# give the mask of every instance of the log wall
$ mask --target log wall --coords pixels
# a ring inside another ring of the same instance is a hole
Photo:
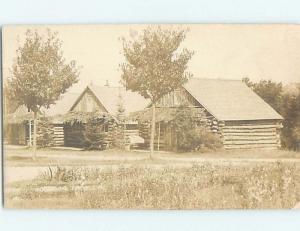
[[[53,141],[55,147],[56,146],[64,146],[64,129],[63,125],[54,125],[53,129],[54,131],[53,137],[54,143]]]
[[[72,125],[70,124],[65,124],[64,127],[64,145],[68,147],[78,147],[80,148],[84,147],[85,137],[84,138],[85,128],[85,124],[77,123]],[[103,127],[105,136],[104,137],[104,144],[105,142],[108,148],[112,146],[113,146],[115,137],[116,137],[116,125],[112,120],[110,123],[109,121],[107,127]],[[103,125],[99,124],[100,127],[105,125]]]
[[[280,139],[280,130],[282,127],[281,122],[272,120],[268,121],[262,121],[234,121],[220,122],[216,125],[216,129],[221,135],[225,149],[238,149],[261,148],[278,148],[281,146]]]

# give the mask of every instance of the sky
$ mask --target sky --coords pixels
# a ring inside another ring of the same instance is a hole
[[[262,79],[269,79],[286,84],[300,81],[300,25],[270,24],[266,25],[244,24],[187,24],[177,25],[162,25],[167,28],[184,28],[189,29],[186,38],[180,48],[187,48],[195,52],[188,66],[188,71],[192,73],[193,77],[200,78],[229,79],[241,79],[248,76],[253,82]],[[24,42],[26,29],[35,29],[40,33],[44,33],[47,27],[56,32],[63,43],[62,50],[67,61],[76,60],[77,64],[82,66],[79,82],[69,90],[73,92],[81,92],[88,84],[103,85],[108,81],[111,86],[115,86],[119,84],[121,73],[118,65],[124,61],[120,38],[135,39],[149,25],[135,24],[108,24],[104,25],[68,25],[22,26],[5,26],[2,33],[3,55],[3,77],[8,78],[16,53],[16,49]]]

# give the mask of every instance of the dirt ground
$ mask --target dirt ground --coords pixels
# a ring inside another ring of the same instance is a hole
[[[32,160],[32,150],[23,146],[11,146],[7,145],[4,149],[4,179],[5,183],[32,179],[48,169],[49,167],[62,166],[82,166],[107,168],[116,167],[121,164],[126,165],[134,164],[159,167],[168,164],[176,165],[177,167],[191,165],[196,162],[207,162],[218,165],[219,164],[224,165],[228,164],[232,165],[237,164],[239,165],[260,162],[274,162],[279,161],[296,162],[300,162],[300,153],[283,150],[222,150],[206,152],[202,153],[198,152],[188,153],[175,153],[162,151],[156,152],[149,160],[149,151],[145,150],[135,150],[129,151],[117,150],[95,151],[88,151],[72,148],[56,148],[38,149],[36,162]]]

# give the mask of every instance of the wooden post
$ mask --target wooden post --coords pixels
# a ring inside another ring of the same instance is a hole
[[[29,119],[29,147],[33,146],[32,145],[32,137],[31,124],[31,119]]]
[[[160,121],[158,124],[158,141],[157,148],[159,152],[160,144]]]
[[[34,128],[33,143],[33,160],[36,160],[36,156],[37,142],[37,111],[34,111]]]
[[[156,110],[155,105],[155,104],[153,101],[152,108],[152,117],[151,132],[150,148],[150,155],[149,157],[151,160],[154,153],[154,145],[155,129],[155,108]]]

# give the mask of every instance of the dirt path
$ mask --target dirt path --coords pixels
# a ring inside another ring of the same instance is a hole
[[[220,159],[202,158],[187,158],[167,157],[155,156],[153,162],[142,163],[138,166],[145,167],[158,168],[162,168],[168,165],[168,161],[170,161],[170,167],[178,168],[191,166],[196,163],[202,164],[223,165],[246,165],[256,163],[260,163],[264,162],[271,163],[276,163],[277,161],[300,164],[300,159],[237,159],[232,158],[230,159],[226,159],[218,158]],[[4,168],[4,177],[5,183],[9,183],[17,181],[25,180],[29,180],[34,178],[44,172],[49,171],[48,166],[8,166]],[[89,165],[83,165],[79,167],[91,168],[112,169],[117,169],[121,165],[125,167],[129,167],[133,165],[130,161],[122,163],[119,162],[119,158],[115,163],[106,164],[106,163],[101,164]],[[75,167],[72,165],[61,165],[67,167]],[[81,155],[77,160],[82,160]],[[95,160],[94,156],[91,160]],[[159,162],[163,160],[165,162]],[[54,168],[57,166],[51,166]],[[114,158],[110,160],[115,160]]]
[[[142,151],[133,151],[127,152],[115,150],[104,152],[96,152],[72,150],[41,150],[38,154],[39,157],[44,158],[40,163],[33,164],[30,160],[31,156],[31,151],[22,147],[6,146],[5,158],[7,158],[6,166],[4,168],[4,177],[5,183],[9,183],[17,181],[28,180],[33,179],[43,172],[48,171],[48,164],[51,164],[51,160],[56,160],[56,165],[70,167],[76,165],[78,167],[103,168],[101,169],[112,168],[117,168],[121,165],[127,167],[133,165],[137,165],[145,167],[158,168],[169,166],[177,168],[190,166],[196,163],[203,164],[208,163],[214,165],[244,165],[256,163],[275,163],[276,161],[300,164],[300,158],[246,158],[251,154],[247,153],[243,154],[241,158],[229,156],[225,157],[220,155],[212,157],[204,154],[194,155],[192,156],[188,154],[177,154],[165,152],[156,152],[153,157],[153,160],[149,160],[148,152],[144,150]],[[8,158],[16,158],[10,160]]]
[[[4,167],[4,182],[5,184],[17,181],[28,180],[32,179],[36,177],[43,172],[47,170],[47,167],[39,167],[35,166],[33,167],[27,166],[29,167]]]

